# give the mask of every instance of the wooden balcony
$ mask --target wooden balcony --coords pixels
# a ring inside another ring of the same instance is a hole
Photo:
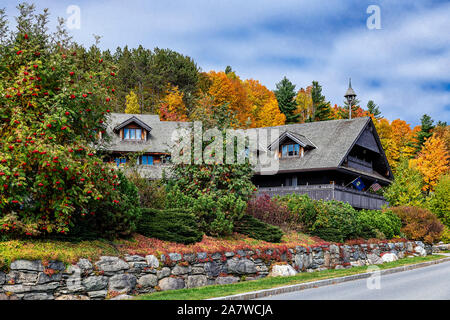
[[[346,202],[355,208],[377,210],[381,209],[383,205],[387,205],[388,203],[384,198],[384,197],[377,194],[361,191],[333,184],[326,184],[324,185],[308,185],[292,186],[270,187],[261,187],[258,189],[258,193],[266,193],[272,197],[276,195],[282,196],[288,194],[294,193],[301,194],[308,194],[312,199],[335,200]]]

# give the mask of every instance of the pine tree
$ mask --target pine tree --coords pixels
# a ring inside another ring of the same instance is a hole
[[[319,121],[330,120],[332,117],[332,111],[330,103],[326,101],[325,96],[322,95],[322,88],[317,81],[312,81],[312,88],[311,93],[313,105],[314,115],[313,121]]]
[[[416,153],[420,152],[421,149],[424,144],[425,140],[432,136],[432,130],[434,129],[433,122],[434,122],[431,117],[426,114],[424,114],[421,119],[421,129],[417,134],[417,143],[416,141],[415,149]]]
[[[294,113],[297,108],[295,100],[296,94],[295,85],[285,77],[280,81],[280,82],[276,84],[276,90],[274,91],[278,104],[280,110],[286,117],[286,124],[293,123],[297,122],[299,115]]]
[[[367,104],[367,110],[377,119],[378,119],[382,118],[381,113],[378,106],[375,104],[373,100],[369,100]]]
[[[137,114],[141,113],[137,95],[135,94],[133,90],[131,90],[129,94],[126,97],[126,104],[125,113],[130,114]]]

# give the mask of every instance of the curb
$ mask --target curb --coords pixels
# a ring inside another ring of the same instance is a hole
[[[249,292],[245,293],[222,297],[207,299],[208,300],[248,300],[266,297],[271,295],[275,295],[308,289],[321,287],[361,279],[369,278],[375,274],[384,275],[392,274],[438,264],[446,262],[450,262],[450,257],[437,260],[404,266],[373,272],[364,273],[347,276],[304,283],[275,288]]]

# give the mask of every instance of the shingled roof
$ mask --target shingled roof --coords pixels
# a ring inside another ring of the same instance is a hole
[[[165,121],[160,121],[159,115],[139,114],[111,113],[108,122],[107,134],[109,135],[110,141],[102,147],[111,152],[141,152],[145,151],[159,153],[169,153],[172,148],[172,142],[171,138],[174,131],[179,128],[187,128],[191,124],[187,122]],[[142,121],[146,126],[152,128],[150,133],[145,141],[138,140],[134,141],[122,141],[117,133],[112,131],[123,123],[131,123],[133,118],[138,119],[137,123],[139,126]]]
[[[292,124],[280,126],[263,128],[261,130],[279,129],[280,135],[287,131],[305,137],[314,144],[315,148],[305,152],[303,157],[279,158],[279,172],[312,171],[345,168],[341,165],[357,140],[371,121],[370,117],[360,117],[352,119],[321,121],[308,123],[296,124]],[[372,176],[383,180],[382,176],[376,173],[363,173],[366,175]],[[261,171],[257,167],[256,172]],[[390,180],[384,178],[386,181]],[[385,157],[383,152],[382,156]]]
[[[269,130],[268,138],[272,129],[279,129],[279,136],[268,141],[267,147],[284,134],[289,134],[311,148],[305,152],[303,157],[279,158],[279,172],[312,171],[340,169],[349,169],[341,165],[348,154],[367,126],[372,123],[370,117],[361,117],[348,120],[334,120],[297,124],[292,124],[273,127],[265,127],[258,130]],[[133,115],[113,112],[110,116],[108,130],[111,140],[106,150],[113,152],[142,152],[169,153],[172,149],[172,133],[178,128],[188,128],[193,124],[189,122],[160,121],[158,115]],[[152,129],[146,141],[122,141],[118,135],[112,132],[114,128],[132,118],[135,117]],[[375,172],[371,174],[366,172],[362,174],[389,181],[388,179]],[[382,150],[378,137],[375,132],[377,142]],[[257,165],[255,173],[261,172]],[[385,158],[383,150],[381,156]],[[387,167],[390,172],[388,163]]]

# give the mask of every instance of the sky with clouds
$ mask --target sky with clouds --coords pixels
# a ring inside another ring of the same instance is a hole
[[[75,40],[89,47],[94,41],[93,34],[102,35],[100,47],[114,51],[119,46],[135,47],[141,44],[148,48],[169,48],[192,57],[203,71],[222,70],[229,64],[242,79],[252,78],[259,80],[270,89],[274,89],[276,83],[286,76],[299,87],[305,87],[315,80],[323,86],[323,93],[332,104],[342,105],[349,77],[363,107],[372,99],[378,104],[383,115],[391,120],[401,118],[416,126],[422,114],[427,113],[437,120],[450,122],[450,2],[433,0],[414,1],[406,0],[365,1],[361,0],[196,0],[168,0],[126,1],[106,0],[89,1],[63,0],[55,1],[41,0],[37,2],[37,9],[49,8],[54,26],[58,17],[68,18],[67,8],[71,5],[78,5],[81,14],[80,29],[69,30]],[[371,14],[366,12],[369,5],[376,5],[380,7],[381,29],[370,30],[365,23]],[[6,7],[8,16],[16,15],[16,2],[10,1],[0,7]]]

